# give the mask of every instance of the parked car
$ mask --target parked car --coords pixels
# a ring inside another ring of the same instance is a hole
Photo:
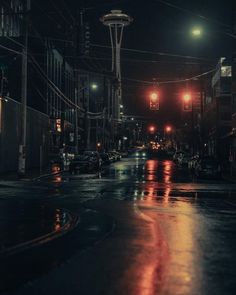
[[[205,157],[200,159],[196,165],[195,169],[195,173],[198,177],[211,178],[220,178],[221,176],[221,166],[218,160],[214,158],[210,157]]]
[[[90,161],[90,157],[89,156],[79,155],[81,156],[76,156],[72,161],[71,159],[69,166],[69,170],[70,174],[77,174],[79,172],[87,172],[91,167]]]
[[[75,174],[78,172],[88,172],[86,173],[98,171],[101,167],[102,163],[102,160],[98,152],[89,151],[85,151],[82,155],[77,156],[72,160],[70,162],[69,167],[69,171],[72,175],[73,173]]]
[[[128,157],[129,154],[128,151],[124,150],[118,152],[121,154],[121,157]]]
[[[182,166],[188,166],[188,164],[190,160],[191,156],[190,158],[190,154],[186,153],[181,153],[183,154],[180,154],[177,160],[178,164]]]
[[[198,154],[193,156],[189,159],[188,166],[188,168],[194,171],[198,163],[199,159],[199,155]]]
[[[102,152],[104,153],[100,153],[100,156],[102,160],[102,165],[106,165],[111,163],[111,161],[108,153]]]
[[[182,157],[183,152],[181,151],[176,151],[173,156],[173,161],[177,163],[178,161],[178,159],[181,155]]]
[[[138,158],[146,158],[147,156],[147,151],[143,149],[141,150],[136,150],[134,154],[135,157]]]
[[[174,158],[173,157],[175,153],[175,150],[172,148],[170,148],[166,150],[167,156]]]
[[[121,154],[120,153],[116,151],[115,151],[110,152],[114,155],[115,159],[115,161],[120,161],[121,159]]]
[[[115,153],[109,152],[108,151],[108,155],[111,163],[112,163],[116,161],[116,158],[114,154]]]

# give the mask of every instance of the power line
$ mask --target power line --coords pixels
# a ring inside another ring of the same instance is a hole
[[[126,58],[122,58],[122,61],[134,63],[151,63],[156,64],[154,63],[171,64],[177,64],[194,65],[199,65],[204,63],[197,62],[193,62],[173,61],[155,60],[144,59]],[[104,61],[109,61],[112,59],[109,57],[99,57],[91,56],[89,57],[93,60]],[[210,62],[210,61],[207,63],[211,63],[214,61]],[[76,58],[80,58],[82,57],[78,57]]]
[[[227,24],[214,20],[211,19],[203,15],[202,15],[195,13],[194,12],[182,7],[176,5],[166,1],[162,0],[154,0],[154,2],[158,2],[165,5],[178,10],[192,15],[207,21],[213,22],[222,26],[226,27],[231,28],[231,26]]]
[[[166,56],[182,58],[189,59],[204,60],[209,60],[207,61],[211,60],[209,59],[198,57],[183,55],[174,54],[161,52],[151,51],[137,49],[125,48],[121,48],[122,51],[133,52],[143,54],[148,54],[155,55]],[[104,45],[98,44],[93,44],[92,42],[91,46],[103,48],[111,48],[111,46]]]
[[[197,75],[193,76],[192,77],[183,79],[175,80],[164,81],[158,82],[158,85],[165,84],[169,84],[180,83],[197,79],[197,78],[208,75],[216,71],[215,67],[214,69],[208,71]],[[141,80],[135,79],[124,77],[123,79],[128,81],[132,81],[133,82],[146,84],[153,85],[153,81]]]
[[[47,81],[49,86],[54,92],[55,93],[64,101],[67,105],[72,106],[76,108],[82,112],[85,112],[85,110],[78,105],[74,103],[71,99],[66,96],[65,95],[57,86],[58,85],[54,84],[52,80],[48,78],[46,74],[37,62],[34,57],[30,55],[31,59],[36,66],[38,67],[38,71],[41,75]],[[92,116],[94,115],[94,116],[102,114],[102,112],[98,112],[96,113],[92,112],[88,112],[86,113]]]
[[[0,44],[0,48],[4,49],[11,52],[22,55],[22,52],[17,51],[11,48],[4,46]]]

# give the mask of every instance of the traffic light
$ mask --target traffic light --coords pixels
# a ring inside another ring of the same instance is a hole
[[[185,93],[183,96],[183,111],[192,111],[192,98],[190,93]]]
[[[172,127],[168,125],[165,127],[165,131],[168,133],[170,133],[172,131]]]
[[[156,90],[154,93],[153,91],[150,95],[150,110],[159,110],[159,94]]]
[[[148,127],[148,131],[151,133],[154,133],[156,129],[155,126],[152,125]]]

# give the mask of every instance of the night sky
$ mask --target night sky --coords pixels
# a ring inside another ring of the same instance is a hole
[[[91,40],[92,44],[110,45],[108,30],[98,19],[112,9],[121,9],[134,18],[133,23],[125,29],[122,47],[153,52],[143,54],[123,51],[121,56],[122,68],[124,103],[127,114],[136,114],[154,117],[162,123],[176,120],[176,112],[170,110],[176,109],[179,104],[177,94],[183,85],[179,84],[175,85],[170,84],[160,88],[161,96],[161,109],[157,114],[149,113],[147,96],[148,86],[141,83],[135,83],[126,79],[127,78],[152,81],[154,77],[158,81],[163,81],[192,76],[213,68],[220,56],[231,57],[233,48],[236,40],[226,34],[232,33],[233,20],[233,1],[192,0],[194,1],[176,0],[164,1],[160,0],[132,1],[116,1],[88,0],[84,1],[72,0],[65,0],[53,1],[49,0],[48,5],[48,11],[64,28],[71,20],[70,14],[75,17],[80,8],[85,8],[84,19],[89,22],[91,29]],[[90,65],[96,70],[110,70],[110,49],[92,47]],[[202,27],[203,35],[198,39],[192,37],[190,31],[193,26]],[[154,54],[154,52],[184,56],[176,57],[166,55]],[[59,11],[62,11],[64,16],[60,15]]]

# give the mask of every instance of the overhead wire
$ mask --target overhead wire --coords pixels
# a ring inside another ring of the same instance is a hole
[[[181,11],[192,15],[202,19],[206,21],[214,23],[228,28],[229,29],[231,29],[231,26],[227,24],[223,23],[219,21],[213,20],[205,16],[195,13],[194,12],[184,8],[171,3],[163,0],[152,0],[155,2],[161,3],[172,8],[174,8]],[[218,31],[226,35],[235,39],[236,39],[236,35],[232,33],[225,31]]]
[[[11,52],[21,55],[24,54],[22,52],[15,50],[6,46],[0,44],[0,48],[4,49]]]
[[[38,63],[33,56],[30,55],[31,58],[36,66],[39,68],[40,72],[44,77],[50,84],[48,85],[52,88],[53,86],[53,88],[56,92],[56,94],[58,94],[62,97],[63,97],[62,99],[66,104],[74,107],[83,112],[86,112],[84,108],[82,108],[78,105],[76,104],[62,92],[54,82],[50,79],[48,77],[41,67]],[[91,112],[87,112],[87,114],[94,115],[102,114],[102,112],[96,112],[98,113]]]
[[[230,28],[232,27],[229,25],[216,20],[213,20],[203,15],[195,13],[191,10],[189,10],[180,6],[174,4],[166,1],[164,0],[153,0],[154,2],[158,2],[163,4],[172,8],[174,8],[178,10],[192,15],[202,19],[206,21],[208,21],[216,23],[216,24]]]
[[[209,60],[209,59],[201,57],[190,56],[184,55],[174,54],[162,52],[155,51],[141,50],[142,49],[126,48],[122,47],[121,50],[124,51],[143,54],[148,54],[164,56],[174,57],[181,58],[189,59],[204,60]],[[91,46],[103,48],[111,48],[111,46],[99,44],[92,43]]]
[[[194,65],[200,65],[204,63],[197,62],[193,62],[173,61],[155,60],[144,59],[128,58],[122,58],[123,63],[124,62],[139,63],[151,63],[156,64],[154,63],[169,64],[177,64]],[[91,56],[89,57],[93,60],[104,61],[109,61],[111,60],[110,57],[101,57]],[[210,61],[206,63],[213,63],[213,61]],[[79,56],[78,58],[80,58]]]
[[[189,78],[180,79],[176,80],[163,81],[157,82],[158,85],[165,84],[169,84],[180,83],[193,80],[203,76],[208,75],[216,71],[216,68],[212,69],[203,73],[193,76]],[[136,79],[135,79],[124,77],[123,79],[125,80],[134,82],[139,83],[153,85],[153,81],[144,80]]]
[[[63,100],[66,104],[70,106],[72,105],[82,112],[85,112],[85,110],[79,106],[75,104],[66,96],[64,94],[47,76],[46,74],[38,63],[35,59],[34,56],[29,53],[28,54],[29,56],[35,65],[38,66],[39,69],[42,77],[43,75],[44,77],[47,81],[47,82],[51,83],[50,87],[60,98],[64,97],[64,100]],[[1,47],[8,50],[18,54],[21,54],[22,56],[22,53],[14,50],[10,48],[0,45],[0,47]],[[90,112],[86,112],[92,116],[95,115],[102,114],[102,112],[96,112],[98,113]],[[23,47],[24,47],[24,45],[20,43],[9,37],[8,39],[14,42]]]

